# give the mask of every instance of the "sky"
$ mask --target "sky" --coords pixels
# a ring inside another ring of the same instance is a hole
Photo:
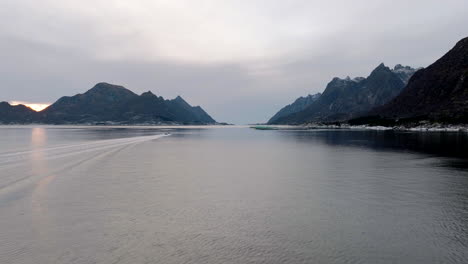
[[[324,1],[300,0],[59,0],[0,0],[0,101],[17,101],[41,104],[52,103],[62,96],[83,93],[99,81],[122,85],[137,93],[149,91],[169,99],[180,95],[192,105],[201,105],[216,121],[243,124],[267,121],[274,113],[300,96],[322,92],[332,77],[366,76],[382,62],[391,67],[398,63],[415,67],[428,66],[454,46],[457,41],[468,36],[468,1],[464,0],[372,0],[330,0]]]

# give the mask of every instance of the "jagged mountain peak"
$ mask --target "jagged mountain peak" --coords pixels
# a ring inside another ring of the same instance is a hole
[[[360,82],[366,78],[362,77],[357,77],[351,78],[350,76],[346,76],[345,78],[334,77],[330,82],[331,83],[334,85],[338,85],[343,84],[341,85],[351,82],[356,82],[356,83]]]
[[[391,72],[391,69],[383,63],[379,64],[371,73],[371,75],[376,73],[379,72]]]
[[[175,101],[181,103],[188,104],[179,94],[177,97],[173,99]]]
[[[413,75],[414,73],[423,68],[414,68],[410,66],[404,66],[400,64],[397,64],[392,70],[392,72],[398,76],[405,84],[407,84],[409,80]]]
[[[415,72],[413,71],[417,70],[421,68],[414,68],[410,66],[404,66],[400,64],[396,64],[393,69],[392,71],[395,72]]]
[[[299,112],[293,113],[274,120],[275,124],[294,124],[312,122],[321,122],[342,121],[354,116],[364,113],[376,106],[384,104],[399,94],[406,84],[401,78],[382,62],[373,70],[367,78],[359,77],[352,79],[348,76],[343,79],[336,77],[331,80],[327,85],[322,95],[315,101]]]
[[[383,62],[379,64],[376,68],[377,69],[389,69]]]
[[[410,66],[404,66],[401,64],[396,64],[393,69],[393,71],[402,71],[414,69]]]
[[[148,91],[143,93],[139,96],[148,97],[155,97],[156,95],[150,91]]]
[[[171,100],[171,101],[176,103],[182,106],[187,107],[192,107],[188,102],[184,100],[181,96],[177,96],[175,99]]]
[[[217,122],[199,107],[193,107],[184,101],[180,96],[173,100],[164,100],[164,98],[157,96],[150,91],[143,93],[139,96],[122,86],[102,82],[95,85],[85,93],[62,97],[53,104],[44,110],[36,114],[29,111],[22,111],[20,106],[10,106],[8,103],[0,104],[0,123],[9,123],[14,121],[20,123],[36,122],[56,124],[71,124],[94,123],[108,122],[122,124],[137,124],[141,123],[162,124],[213,124]]]
[[[343,79],[338,77],[334,77],[329,83],[327,86],[331,86],[338,87],[347,85],[347,83],[351,82],[351,80],[348,76],[348,78],[343,78]]]
[[[458,41],[454,47],[438,60],[426,68],[417,71],[401,94],[393,100],[379,109],[375,109],[371,114],[390,119],[397,118],[427,119],[431,120],[442,121],[447,120],[461,122],[468,122],[468,41],[468,37]]]

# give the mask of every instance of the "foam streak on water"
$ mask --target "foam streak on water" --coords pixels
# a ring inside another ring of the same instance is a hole
[[[159,134],[161,135],[142,136],[123,138],[99,140],[74,144],[68,144],[50,147],[44,146],[36,146],[32,145],[33,149],[25,151],[6,152],[0,153],[0,172],[3,177],[0,177],[0,194],[9,189],[23,187],[22,184],[38,181],[52,173],[41,171],[41,168],[37,168],[37,163],[43,163],[49,160],[61,160],[56,164],[60,164],[54,170],[62,170],[70,167],[79,165],[84,160],[91,160],[100,158],[103,155],[130,145],[138,144],[168,136],[170,134]]]
[[[154,140],[167,135],[156,135],[154,136],[146,136],[127,138],[102,140],[89,142],[85,143],[65,145],[33,149],[33,150],[14,152],[9,152],[0,154],[0,169],[4,166],[11,166],[30,160],[30,156],[39,153],[44,156],[43,159],[50,159],[67,157],[67,156],[80,154],[84,153],[104,150],[125,145],[141,143],[150,140]]]

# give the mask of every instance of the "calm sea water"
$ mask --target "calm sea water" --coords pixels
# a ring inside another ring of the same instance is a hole
[[[374,263],[468,263],[468,136],[460,133],[414,133],[371,131],[326,130],[302,131],[258,131],[240,127],[204,128],[15,127],[0,127],[0,263],[50,264],[55,263]]]

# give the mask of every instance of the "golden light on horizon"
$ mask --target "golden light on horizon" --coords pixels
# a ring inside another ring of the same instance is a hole
[[[21,104],[26,106],[36,111],[40,111],[48,107],[51,104],[45,103],[32,103],[21,101],[10,101],[12,102],[8,102],[12,105],[19,105]]]

